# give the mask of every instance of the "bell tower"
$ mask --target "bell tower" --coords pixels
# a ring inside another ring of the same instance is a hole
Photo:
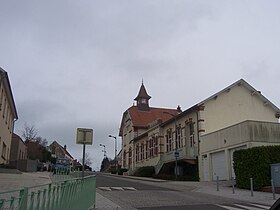
[[[137,102],[137,107],[139,111],[150,111],[149,103],[149,99],[152,97],[148,95],[142,80],[142,84],[140,88],[139,92],[137,96],[134,100],[138,101]]]

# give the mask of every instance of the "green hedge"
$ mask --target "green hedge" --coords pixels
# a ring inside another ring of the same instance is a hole
[[[260,147],[255,147],[248,149],[235,151],[233,155],[234,165],[234,169],[236,177],[236,181],[237,187],[241,188],[250,189],[250,178],[253,178],[254,185],[254,189],[257,190],[261,189],[264,186],[270,186],[271,175],[270,172],[270,164],[280,163],[280,146],[264,146]]]
[[[128,171],[128,169],[124,168],[119,168],[117,172],[118,175],[123,175],[123,173]]]
[[[144,166],[146,167],[141,167],[138,169],[137,170],[134,175],[136,176],[143,177],[151,177],[155,174],[155,170],[154,166]]]

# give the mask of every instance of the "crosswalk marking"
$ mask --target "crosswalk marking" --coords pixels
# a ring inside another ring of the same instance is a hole
[[[135,188],[131,187],[99,187],[97,188],[103,191],[137,191]]]
[[[110,187],[98,187],[98,189],[105,191],[111,191]]]
[[[132,187],[123,187],[124,190],[136,191],[136,189]]]
[[[247,210],[263,210],[263,208],[251,207],[238,204],[236,204],[234,205],[242,208],[245,208]]]
[[[251,205],[259,207],[265,209],[269,209],[270,207],[271,206],[267,206],[258,204],[254,204],[252,203]]]
[[[222,205],[216,204],[216,205],[225,209],[232,210],[242,210],[239,208],[237,208],[229,206]]]
[[[218,204],[215,205],[218,206],[224,209],[231,210],[267,210],[271,207],[264,205],[256,204],[252,203],[249,203],[245,204],[231,204],[229,205],[223,204],[224,205]]]
[[[125,190],[121,187],[111,187],[111,190],[122,191],[123,191]]]

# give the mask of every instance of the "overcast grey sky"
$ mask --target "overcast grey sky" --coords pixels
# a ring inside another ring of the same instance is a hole
[[[242,78],[260,91],[279,108],[280,48],[280,1],[241,0],[231,1],[213,0],[209,1],[191,0],[140,0],[136,1],[126,0],[97,1],[55,0],[27,0],[23,1],[13,0],[0,0],[0,66],[8,72],[19,117],[14,131],[20,135],[24,123],[33,124],[38,130],[38,134],[47,139],[50,144],[54,139],[62,145],[66,144],[70,153],[77,159],[82,158],[82,146],[75,144],[76,127],[94,128],[94,145],[86,147],[94,161],[93,168],[100,167],[103,156],[99,143],[105,144],[108,151],[107,156],[114,158],[114,140],[109,138],[107,134],[118,135],[122,113],[132,105],[143,79],[148,93],[151,97],[150,106],[174,108],[180,105],[184,110]]]

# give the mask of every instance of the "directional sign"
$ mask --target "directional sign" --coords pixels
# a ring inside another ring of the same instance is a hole
[[[77,144],[88,144],[92,145],[93,139],[93,129],[85,128],[77,128],[76,141]]]

